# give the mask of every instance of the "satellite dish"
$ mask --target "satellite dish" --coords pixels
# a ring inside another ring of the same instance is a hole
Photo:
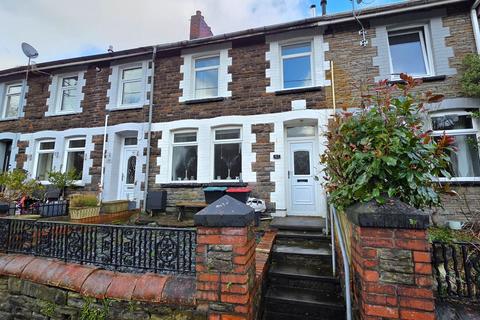
[[[22,50],[26,56],[30,59],[32,59],[37,58],[39,54],[37,50],[32,46],[29,44],[25,42],[24,42],[21,44]]]

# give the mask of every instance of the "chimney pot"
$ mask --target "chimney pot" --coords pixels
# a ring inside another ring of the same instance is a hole
[[[326,11],[327,4],[327,0],[321,0],[322,16],[327,14],[327,9]]]
[[[211,29],[205,21],[203,16],[202,15],[200,10],[197,10],[195,15],[191,16],[190,25],[190,40],[208,37],[213,36]]]
[[[316,17],[317,16],[316,9],[316,5],[314,4],[313,3],[310,7],[311,15],[312,17]]]

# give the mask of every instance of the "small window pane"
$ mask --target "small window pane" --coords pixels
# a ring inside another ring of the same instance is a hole
[[[310,53],[311,51],[311,43],[302,43],[300,44],[288,45],[282,46],[282,55],[288,55],[306,53]]]
[[[135,182],[136,163],[136,156],[132,156],[128,159],[127,164],[127,172],[126,183],[129,184],[134,184]]]
[[[294,174],[297,175],[310,175],[310,152],[308,151],[295,151],[294,154]]]
[[[36,177],[38,180],[45,181],[48,179],[48,173],[51,172],[52,168],[53,160],[53,153],[39,153],[38,156],[37,172]]]
[[[216,130],[215,133],[215,140],[225,140],[236,139],[240,139],[240,129],[223,129],[219,130]]]
[[[311,61],[310,56],[305,56],[293,58],[283,59],[283,78],[284,88],[291,88],[311,86],[312,85],[311,72]]]
[[[71,77],[65,78],[62,79],[62,87],[76,86],[77,84],[78,77],[76,75],[75,77]]]
[[[66,172],[74,171],[76,174],[77,180],[81,180],[82,178],[83,169],[84,161],[84,151],[76,151],[67,153]]]
[[[76,96],[77,90],[75,89],[66,89],[68,90],[63,90],[62,95],[61,111],[70,111],[75,109],[77,100]]]
[[[417,32],[401,35],[393,35],[389,36],[390,51],[393,68],[393,73],[397,74],[401,72],[416,75],[423,75],[427,73],[426,62],[424,59],[424,49],[420,39],[421,33]]]
[[[196,142],[197,138],[196,137],[196,132],[188,132],[186,133],[175,133],[174,136],[174,143],[191,142]]]
[[[217,55],[216,57],[202,58],[196,59],[195,62],[195,68],[199,68],[210,67],[218,66],[220,62],[220,59]]]
[[[432,117],[432,130],[446,130],[465,129],[469,129],[473,128],[472,119],[470,115],[447,115],[439,117]]]
[[[142,82],[138,81],[136,82],[132,82],[124,83],[123,86],[122,104],[132,104],[139,103],[141,100],[142,95],[141,88],[141,83]]]
[[[315,127],[313,126],[298,126],[300,127],[295,127],[287,128],[287,137],[297,137],[314,136],[315,134]]]
[[[18,115],[19,108],[20,104],[20,94],[14,94],[16,95],[11,95],[7,96],[6,107],[5,113],[5,117],[9,118],[10,117],[17,117]]]
[[[195,77],[195,97],[199,98],[206,97],[213,97],[218,95],[218,69],[211,69],[209,70],[197,71]]]
[[[173,146],[172,165],[172,180],[197,180],[197,146]]]
[[[456,152],[454,151],[450,153],[451,163],[451,167],[449,171],[452,177],[480,177],[480,171],[479,144],[476,135],[458,135],[453,137],[456,139],[453,145],[457,148]],[[436,139],[440,139],[440,137],[436,137]]]
[[[142,77],[142,68],[138,68],[127,69],[123,70],[122,79],[127,80],[129,80],[138,79]]]
[[[69,143],[69,148],[84,148],[86,143],[86,141],[82,139],[83,140],[70,140]]]
[[[137,145],[137,137],[128,137],[130,138],[125,138],[125,140],[124,144],[127,145]]]
[[[55,142],[51,141],[52,142],[40,142],[40,150],[53,150],[55,147]]]
[[[19,94],[21,93],[22,85],[12,85],[8,87],[8,92],[6,93],[11,94]]]
[[[214,148],[214,179],[219,180],[231,180],[235,179],[238,180],[241,174],[241,162],[242,164],[241,155],[241,143],[233,143],[231,144],[216,144]]]

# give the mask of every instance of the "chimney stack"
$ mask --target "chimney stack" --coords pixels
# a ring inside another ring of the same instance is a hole
[[[313,3],[310,7],[311,17],[316,17],[317,15],[316,9],[316,5],[314,4]]]
[[[205,21],[203,15],[202,17],[201,11],[197,10],[195,15],[191,16],[190,27],[190,40],[208,37],[213,36],[211,29]]]
[[[326,6],[327,8],[327,0],[321,0],[322,16],[326,15],[327,13]]]

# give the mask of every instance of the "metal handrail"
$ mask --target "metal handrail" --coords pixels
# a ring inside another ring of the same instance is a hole
[[[350,276],[350,262],[347,254],[343,231],[340,225],[336,210],[333,205],[329,205],[330,219],[331,227],[332,253],[332,264],[334,276],[336,272],[335,244],[335,230],[338,235],[339,244],[342,256],[343,264],[345,279],[345,294],[346,312],[346,316],[347,320],[352,320],[352,303],[351,299]]]

